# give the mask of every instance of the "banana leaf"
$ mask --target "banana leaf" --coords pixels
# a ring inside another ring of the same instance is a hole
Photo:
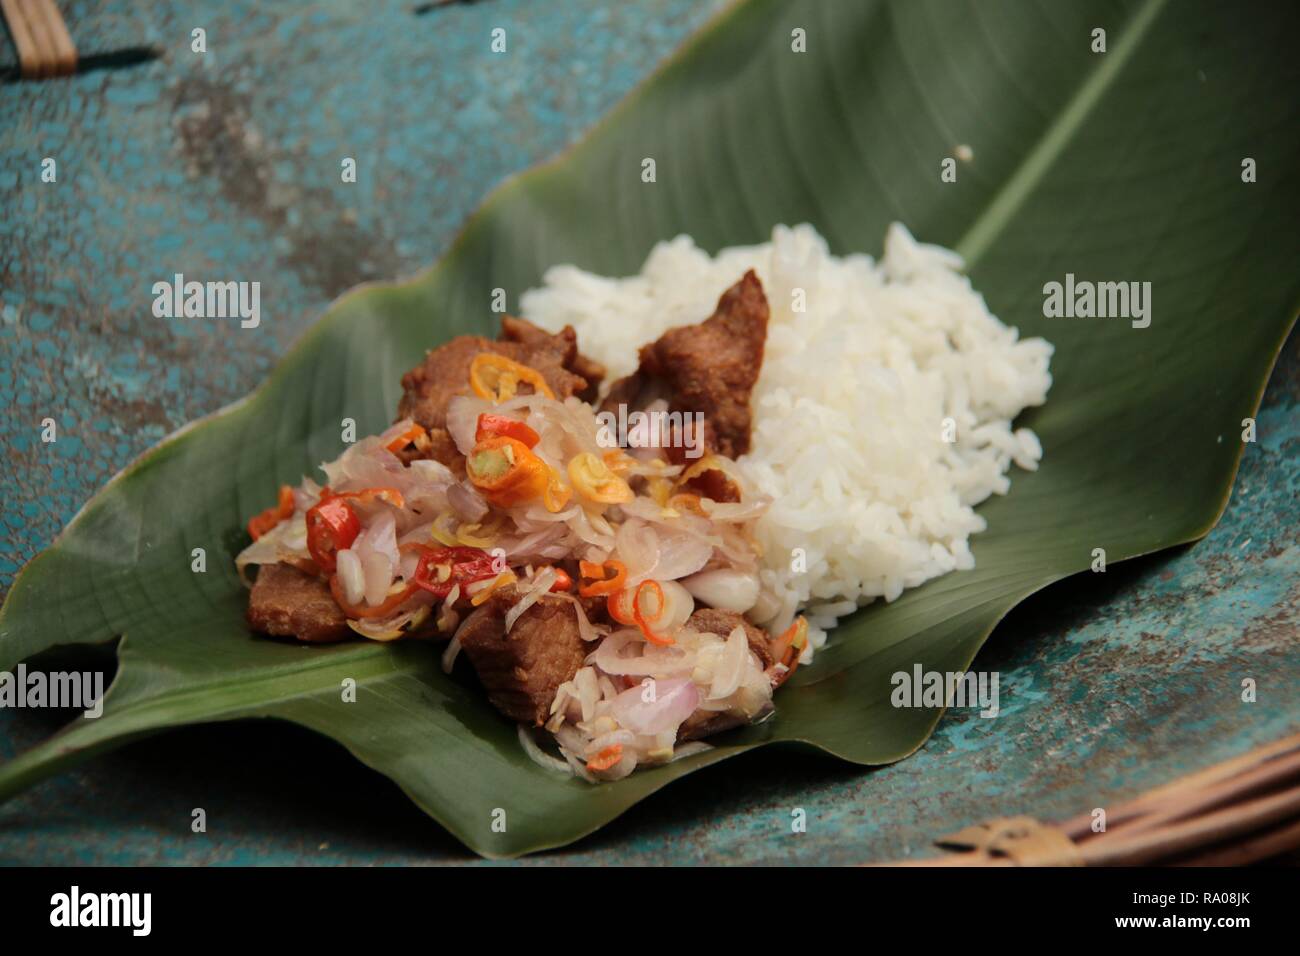
[[[398,784],[419,806],[480,855],[507,857],[575,841],[675,779],[767,743],[799,743],[864,766],[899,760],[923,745],[943,710],[889,705],[895,670],[963,671],[1004,614],[1029,594],[1090,566],[1099,547],[1110,563],[1202,537],[1222,513],[1243,448],[1243,420],[1252,417],[1300,299],[1297,257],[1300,62],[1289,45],[1299,19],[1295,4],[980,2],[747,2],[730,6],[577,146],[552,163],[509,180],[484,202],[442,261],[410,281],[361,287],[339,299],[250,397],[174,434],[114,478],[19,576],[0,614],[0,670],[55,646],[119,641],[117,673],[98,720],[83,719],[0,767],[0,800],[94,753],[172,726],[248,718],[285,719],[327,735]],[[431,347],[458,333],[490,331],[492,289],[505,288],[512,303],[552,264],[568,262],[609,275],[634,273],[655,242],[688,232],[706,249],[765,240],[775,223],[813,222],[837,251],[878,253],[887,224],[898,219],[920,239],[956,247],[995,315],[1056,345],[1049,403],[1022,416],[1045,446],[1041,470],[1014,474],[1011,493],[980,506],[990,529],[972,540],[977,565],[860,611],[833,633],[830,646],[780,692],[774,720],[716,738],[716,749],[598,787],[537,768],[467,673],[443,674],[429,645],[356,643],[310,649],[255,637],[242,623],[246,594],[233,569],[247,516],[273,501],[275,489],[339,454],[341,420],[354,418],[362,435],[391,421],[401,373]],[[1152,321],[1044,317],[1044,285],[1070,274],[1082,280],[1151,282]],[[943,159],[961,154],[955,183],[941,177]],[[656,159],[656,182],[641,182],[642,159]],[[206,549],[206,572],[192,571],[192,549]],[[342,683],[356,681],[356,702],[343,702]]]

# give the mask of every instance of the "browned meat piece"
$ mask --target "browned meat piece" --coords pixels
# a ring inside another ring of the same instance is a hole
[[[254,630],[276,636],[292,636],[306,643],[323,643],[339,641],[352,636],[353,632],[346,626],[346,617],[335,602],[327,585],[317,577],[305,573],[287,564],[270,564],[261,567],[253,586],[247,612],[247,621]]]
[[[581,400],[594,404],[599,396],[599,387],[606,374],[606,370],[603,365],[579,352],[575,352],[573,360],[567,367],[588,382],[588,386],[585,390],[575,393]]]
[[[647,385],[646,377],[639,371],[632,374],[613,381],[607,394],[600,406],[601,410],[611,412],[617,415],[620,406],[626,407],[629,412],[649,404],[649,397],[643,394]]]
[[[575,330],[566,326],[560,333],[553,335],[521,319],[506,316],[503,320],[501,338],[496,342],[478,336],[460,336],[427,353],[424,361],[402,377],[403,394],[398,406],[398,420],[409,417],[424,427],[432,439],[432,447],[426,454],[457,471],[463,471],[463,460],[445,428],[447,407],[455,396],[470,393],[468,381],[470,364],[481,351],[499,354],[537,370],[558,398],[563,399],[571,395],[593,399],[604,372],[603,367],[578,353]]]
[[[751,425],[750,397],[761,368],[770,309],[759,280],[752,269],[720,297],[714,315],[699,324],[671,329],[654,342],[640,348],[638,373],[614,383],[602,407],[613,412],[621,402],[632,408],[645,407],[648,390],[666,391],[671,411],[704,414],[704,448],[735,459],[749,450]],[[672,448],[669,457],[681,462],[684,448]]]
[[[769,645],[769,638],[765,631],[752,624],[741,615],[727,610],[707,608],[700,608],[692,613],[685,626],[700,632],[716,634],[725,638],[738,626],[743,626],[752,651],[758,658],[762,669],[767,670],[774,662]]]
[[[761,629],[751,624],[740,615],[729,611],[706,608],[695,610],[685,625],[701,632],[716,634],[725,638],[738,626],[744,627],[751,651],[755,654],[764,670],[772,666],[774,661],[770,652],[768,635]],[[700,739],[747,723],[743,718],[716,711],[701,710],[694,711],[678,728],[678,742]]]
[[[578,349],[576,334],[572,326],[566,326],[558,333],[553,335],[522,319],[506,315],[502,321],[502,328],[499,341],[517,343],[531,351],[535,356],[545,354],[555,355],[563,369],[583,379],[586,384],[573,389],[571,393],[586,401],[594,402],[598,395],[599,386],[605,375],[605,369],[601,364],[581,354]],[[516,359],[542,371],[559,398],[567,397],[546,372],[543,366],[550,365],[548,361]]]
[[[581,638],[575,612],[570,603],[557,597],[544,597],[520,616],[509,633],[505,632],[504,615],[518,598],[516,590],[509,587],[493,595],[460,635],[461,646],[486,689],[491,702],[507,716],[514,720],[539,726],[548,718],[551,704],[560,685],[571,679],[582,666],[590,648]]]
[[[739,487],[724,471],[716,468],[709,468],[683,482],[683,487],[701,496],[721,503],[740,502],[742,497]]]
[[[433,459],[445,465],[460,478],[465,476],[465,457],[461,454],[449,432],[444,428],[427,429],[427,443],[422,441],[419,446],[411,445],[394,453],[402,462],[408,465],[414,461],[422,459]]]

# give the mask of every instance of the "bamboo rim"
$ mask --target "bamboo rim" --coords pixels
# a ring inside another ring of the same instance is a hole
[[[926,859],[885,865],[928,866],[1131,866],[1136,865],[1225,866],[1253,864],[1300,848],[1300,734],[1296,734],[1154,788],[1107,811],[1103,831],[1093,831],[1093,812],[1085,812],[1056,823],[1043,823],[1028,817],[1000,818],[935,841],[942,846],[959,846],[963,851]]]
[[[76,70],[78,59],[77,52],[64,20],[54,0],[0,0],[0,10],[8,26],[18,55],[21,76],[26,79],[39,79],[72,75]]]

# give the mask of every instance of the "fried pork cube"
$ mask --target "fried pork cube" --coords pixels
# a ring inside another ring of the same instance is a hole
[[[508,634],[505,627],[505,615],[518,598],[517,590],[512,587],[497,591],[466,623],[460,635],[461,647],[487,691],[489,699],[502,713],[514,720],[539,727],[546,721],[558,688],[573,677],[582,666],[591,648],[582,640],[574,606],[560,597],[545,596],[519,616]]]
[[[250,627],[259,632],[275,636],[291,636],[305,643],[326,643],[339,641],[354,636],[346,622],[346,617],[335,601],[326,582],[286,564],[278,563],[261,566],[253,586],[246,615]]]

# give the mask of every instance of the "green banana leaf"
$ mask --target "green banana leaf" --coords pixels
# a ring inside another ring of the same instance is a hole
[[[1296,224],[1300,219],[1300,136],[1295,4],[983,2],[748,2],[728,9],[572,151],[496,190],[438,265],[407,283],[363,287],[339,299],[253,395],[165,440],[114,479],[21,574],[0,613],[0,670],[56,645],[102,643],[119,636],[119,669],[99,720],[83,720],[0,767],[0,800],[87,756],[169,726],[255,717],[284,718],[329,736],[402,787],[419,806],[479,854],[501,858],[573,842],[678,777],[766,743],[799,742],[864,766],[900,760],[923,744],[943,712],[890,707],[890,675],[898,669],[964,670],[1006,611],[1033,592],[1090,566],[1096,547],[1112,562],[1202,537],[1222,513],[1242,449],[1242,420],[1252,416],[1300,298]],[[232,568],[247,517],[273,500],[275,489],[340,453],[340,420],[354,417],[360,433],[379,431],[393,416],[401,372],[450,335],[492,328],[491,290],[503,286],[513,302],[550,265],[567,261],[607,275],[635,272],[654,242],[687,232],[706,248],[765,240],[774,224],[812,221],[838,252],[877,252],[892,220],[964,254],[975,284],[1002,320],[1056,344],[1050,402],[1021,418],[1041,436],[1046,459],[1036,474],[1014,473],[1012,492],[979,508],[990,528],[973,541],[977,565],[861,611],[833,633],[831,645],[781,691],[774,720],[717,738],[716,750],[594,787],[535,767],[467,673],[441,674],[435,648],[418,644],[299,647],[252,636],[242,621],[246,593]],[[1078,278],[1152,283],[1152,324],[1141,330],[1122,319],[1044,318],[1043,285]],[[968,145],[955,182],[941,181],[941,161]],[[656,159],[657,182],[641,182],[643,158]],[[191,571],[191,552],[206,549],[206,573]],[[357,701],[342,702],[344,679],[357,681]],[[1096,28],[1106,30],[1106,52],[1093,52]],[[804,30],[806,53],[792,50],[794,30]],[[1244,160],[1253,159],[1257,181],[1243,181]]]

